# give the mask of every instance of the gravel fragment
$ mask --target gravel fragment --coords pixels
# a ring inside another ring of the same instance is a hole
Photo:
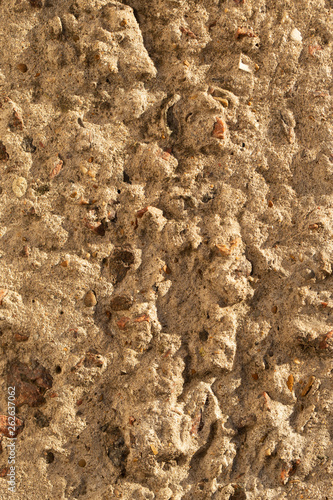
[[[14,193],[18,198],[22,197],[26,193],[27,187],[27,180],[23,177],[16,177],[13,182],[12,185],[12,189]]]
[[[84,298],[84,303],[86,307],[92,307],[96,305],[97,304],[97,300],[95,292],[91,290],[89,290],[86,294]]]

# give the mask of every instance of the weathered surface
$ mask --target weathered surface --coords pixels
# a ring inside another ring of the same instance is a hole
[[[332,132],[332,3],[328,0],[130,0],[122,2],[102,0],[9,0],[0,3],[1,42],[0,95],[0,309],[2,453],[0,457],[0,497],[14,498],[7,489],[8,457],[7,387],[15,385],[18,422],[15,499],[72,499],[226,500],[333,499],[332,286],[333,221],[332,202],[333,147]]]

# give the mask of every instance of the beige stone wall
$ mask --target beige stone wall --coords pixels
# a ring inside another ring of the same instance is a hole
[[[1,378],[0,405],[0,498],[21,500],[108,499],[139,500],[228,500],[333,499],[332,352],[333,270],[332,8],[330,0],[130,0],[122,2],[102,0],[1,0],[0,5],[0,361]],[[15,457],[15,493],[9,491],[10,462]],[[14,432],[11,427],[14,404],[17,418]]]

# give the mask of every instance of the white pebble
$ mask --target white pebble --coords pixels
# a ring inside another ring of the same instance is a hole
[[[301,43],[302,41],[302,36],[300,32],[297,28],[295,28],[291,31],[290,36],[293,41]]]
[[[239,69],[249,73],[252,73],[252,71],[249,65],[242,62],[242,54],[240,55],[239,64]]]
[[[250,69],[249,65],[245,64],[241,61],[239,63],[239,69],[240,69],[246,72],[251,73],[251,69]]]
[[[27,189],[27,180],[23,177],[16,177],[18,178],[14,179],[12,186],[12,189],[14,193],[17,197],[22,197],[25,193]]]

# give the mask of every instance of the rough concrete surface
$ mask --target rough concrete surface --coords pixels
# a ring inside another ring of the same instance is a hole
[[[0,499],[39,500],[84,499],[163,500],[222,500],[333,499],[333,394],[332,390],[333,230],[332,47],[333,1],[323,0],[1,0],[0,5],[1,58],[0,63],[0,275],[1,410]],[[10,459],[15,455],[15,491],[10,491]],[[16,426],[10,429],[15,404]],[[8,446],[15,441],[15,453]]]

